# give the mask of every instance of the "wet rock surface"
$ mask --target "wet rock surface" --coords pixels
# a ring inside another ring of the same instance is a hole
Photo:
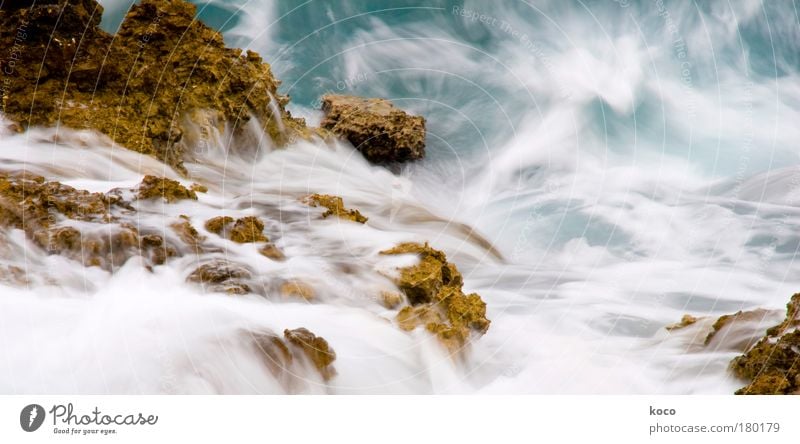
[[[325,116],[320,126],[347,140],[370,161],[375,163],[412,161],[423,158],[425,154],[425,119],[420,116],[412,116],[401,110],[385,99],[337,95],[327,95],[322,98],[322,106]]]
[[[187,277],[187,281],[203,284],[207,291],[222,292],[239,295],[252,292],[250,286],[245,282],[252,277],[251,271],[244,266],[226,260],[218,259],[203,264],[198,267]]]
[[[186,188],[178,181],[166,178],[146,175],[139,186],[138,195],[138,199],[144,199],[163,198],[166,202],[171,203],[186,199],[197,200],[197,196],[195,191]]]
[[[342,198],[337,196],[322,194],[313,194],[303,198],[302,201],[312,207],[324,207],[326,210],[321,217],[325,218],[333,216],[363,224],[369,219],[362,215],[358,210],[345,208],[344,203]]]
[[[196,6],[182,0],[143,0],[131,8],[116,35],[112,36],[99,28],[103,8],[94,0],[52,0],[33,2],[2,2],[0,9],[0,47],[9,49],[12,56],[1,60],[2,110],[21,130],[34,125],[52,126],[58,123],[72,128],[97,130],[127,148],[154,156],[185,172],[182,163],[187,146],[182,141],[196,110],[209,111],[220,126],[229,125],[236,136],[253,117],[278,145],[312,134],[301,119],[295,119],[284,109],[289,99],[277,93],[278,82],[258,54],[225,47],[221,34],[195,19]]]
[[[800,293],[792,296],[787,306],[786,316],[781,323],[768,329],[765,336],[744,354],[735,358],[731,363],[730,368],[736,376],[749,381],[748,385],[738,390],[735,394],[770,394],[774,395],[783,394],[800,394],[800,329]]]
[[[285,329],[284,336],[287,342],[298,348],[311,362],[323,378],[323,379],[328,380],[337,374],[335,370],[331,365],[336,358],[335,352],[324,338],[317,336],[306,328],[298,328],[293,330]]]
[[[263,360],[273,375],[288,386],[291,366],[299,360],[307,360],[317,371],[326,382],[337,374],[333,364],[336,358],[336,353],[325,339],[316,335],[306,328],[284,329],[283,337],[270,333],[260,333],[252,335],[256,347],[262,354]]]
[[[130,206],[114,194],[94,193],[74,188],[25,171],[12,172],[0,172],[0,225],[23,230],[34,243],[50,254],[59,254],[82,263],[86,266],[97,266],[109,270],[122,264],[132,256],[141,255],[154,265],[162,264],[175,252],[156,234],[141,235],[136,227],[112,215],[112,210],[127,210]]]
[[[385,255],[417,254],[421,261],[416,265],[401,268],[396,283],[398,287],[406,297],[410,305],[403,308],[397,315],[397,323],[405,330],[413,330],[418,326],[422,326],[435,335],[451,350],[458,350],[466,345],[472,333],[483,334],[488,330],[490,322],[486,317],[486,305],[477,293],[466,294],[462,291],[463,279],[456,266],[448,262],[444,253],[432,248],[427,244],[405,243],[380,253]]]

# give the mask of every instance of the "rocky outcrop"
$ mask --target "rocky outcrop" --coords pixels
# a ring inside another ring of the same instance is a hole
[[[347,140],[370,161],[378,163],[391,162],[403,162],[423,158],[425,154],[425,118],[418,116],[412,116],[397,108],[388,100],[376,98],[364,98],[340,95],[327,95],[322,98],[322,108],[325,114],[321,123],[322,127]]]
[[[285,107],[289,99],[277,93],[278,82],[258,54],[225,47],[221,34],[195,19],[196,7],[184,0],[143,0],[131,8],[115,37],[98,28],[103,8],[94,0],[0,1],[0,84],[3,112],[21,130],[34,125],[52,126],[58,123],[72,128],[97,130],[127,148],[157,157],[181,171],[186,147],[183,137],[197,112],[204,112],[220,128],[228,127],[236,136],[252,118],[280,145],[311,134],[301,119],[292,118]]]
[[[177,201],[186,199],[197,200],[197,195],[194,191],[185,187],[177,181],[170,179],[150,175],[146,175],[139,186],[138,193],[138,199],[144,199],[161,198],[167,202],[172,203]]]
[[[321,194],[313,194],[303,198],[302,202],[312,207],[316,207],[320,206],[327,209],[322,215],[323,218],[334,216],[363,224],[369,219],[364,216],[357,210],[345,208],[344,203],[342,198],[337,196]]]
[[[800,328],[800,293],[793,295],[787,306],[786,316],[783,322],[767,330],[766,335],[745,353],[735,358],[731,363],[731,369],[736,376],[749,381],[748,385],[738,390],[735,394],[800,394]]]
[[[397,316],[398,325],[405,330],[412,330],[419,326],[423,326],[438,337],[447,347],[454,351],[465,346],[472,333],[483,334],[488,330],[490,322],[486,317],[486,305],[477,293],[466,294],[462,291],[463,279],[455,265],[448,262],[444,253],[432,248],[427,244],[405,243],[380,253],[385,255],[414,254],[419,256],[419,264],[401,268],[395,282],[407,299],[410,305],[401,309]]]
[[[162,237],[154,233],[140,234],[137,228],[113,215],[112,210],[123,212],[130,210],[130,205],[113,193],[92,193],[52,181],[47,181],[41,176],[21,171],[0,174],[0,226],[22,229],[32,241],[50,254],[60,254],[89,266],[98,266],[109,270],[120,265],[133,255],[142,255],[153,265],[163,264],[168,257],[175,255],[175,249],[167,245]],[[96,228],[83,232],[77,228],[76,222],[96,224]]]

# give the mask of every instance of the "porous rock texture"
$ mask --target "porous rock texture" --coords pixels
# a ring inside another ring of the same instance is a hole
[[[731,369],[736,376],[749,381],[746,386],[738,390],[735,394],[800,394],[800,328],[800,292],[792,296],[787,306],[786,316],[783,322],[767,330],[766,335],[753,346],[744,354],[735,358],[731,363]]]
[[[419,264],[401,268],[396,284],[411,304],[401,309],[397,316],[398,325],[403,329],[409,331],[421,325],[434,334],[452,351],[457,351],[466,345],[472,333],[483,334],[488,330],[490,322],[486,317],[486,304],[477,293],[465,294],[462,289],[464,279],[454,264],[448,262],[444,252],[431,248],[428,244],[404,243],[380,253],[387,255],[414,254],[419,256]]]
[[[195,19],[196,7],[185,0],[143,0],[130,9],[116,35],[108,34],[99,27],[103,8],[94,0],[0,1],[0,58],[0,109],[20,131],[34,125],[49,126],[60,124],[72,128],[98,130],[126,148],[154,156],[185,173],[183,161],[187,147],[181,140],[197,111],[210,112],[221,127],[227,126],[237,135],[251,119],[256,119],[277,145],[284,144],[298,137],[308,137],[311,133],[302,119],[293,119],[285,107],[289,99],[277,93],[278,82],[258,54],[225,47],[221,34]]]
[[[325,114],[321,127],[347,140],[364,155],[367,160],[377,163],[400,162],[421,159],[425,154],[425,121],[423,117],[410,115],[395,106],[388,100],[377,98],[365,98],[341,95],[327,95],[322,98],[322,108]]]

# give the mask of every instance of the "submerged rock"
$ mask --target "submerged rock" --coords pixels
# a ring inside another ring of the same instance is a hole
[[[250,270],[245,267],[226,260],[219,259],[201,265],[196,269],[187,277],[187,281],[205,284],[205,288],[210,291],[219,292],[223,292],[231,294],[245,294],[251,292],[250,286],[245,282],[253,276]]]
[[[419,264],[401,268],[396,283],[411,305],[403,308],[397,316],[398,324],[405,330],[411,330],[421,325],[438,336],[441,341],[452,350],[458,350],[466,344],[472,332],[483,334],[488,330],[490,322],[486,317],[486,304],[477,293],[466,294],[462,291],[463,281],[462,276],[454,265],[448,262],[444,253],[432,248],[427,244],[405,243],[380,253],[389,255],[406,254],[417,254],[420,259]]]
[[[274,333],[256,333],[252,335],[256,348],[261,352],[264,362],[272,374],[285,385],[289,385],[293,382],[291,377],[296,377],[291,370],[293,363],[307,359],[319,373],[322,378],[326,381],[336,375],[336,371],[332,364],[336,358],[336,354],[325,339],[317,336],[306,328],[298,328],[292,330],[286,329],[282,338]]]
[[[284,332],[285,339],[291,344],[299,348],[319,372],[323,379],[328,380],[336,375],[336,370],[331,365],[336,358],[336,354],[325,339],[317,336],[313,333],[305,328],[299,328],[291,330],[287,329]]]
[[[402,162],[424,158],[425,153],[425,119],[420,116],[412,116],[397,108],[389,100],[376,98],[367,98],[339,95],[327,95],[322,98],[322,106],[325,116],[321,123],[322,127],[347,140],[371,162]]]
[[[316,298],[316,293],[313,287],[303,281],[296,279],[290,279],[281,284],[280,289],[281,295],[286,298],[295,298],[307,301],[311,301]]]
[[[793,295],[787,306],[786,316],[783,322],[767,330],[766,335],[744,354],[735,358],[731,363],[731,369],[736,376],[750,381],[748,385],[738,390],[735,394],[800,394],[800,328],[800,293]]]
[[[369,219],[364,216],[357,210],[345,208],[342,198],[337,196],[321,194],[313,194],[303,198],[302,201],[303,202],[310,206],[315,207],[321,206],[327,209],[321,217],[326,218],[332,215],[340,218],[349,220],[363,224]]]
[[[52,126],[58,123],[72,128],[97,130],[127,148],[156,157],[184,172],[182,163],[187,147],[182,138],[192,124],[195,111],[208,112],[237,136],[252,118],[278,145],[312,134],[302,120],[293,118],[285,108],[289,99],[277,93],[278,82],[258,54],[225,47],[221,34],[195,19],[196,7],[185,0],[143,0],[131,7],[115,37],[99,28],[103,8],[94,0],[49,0],[33,2],[0,1],[0,47],[9,49],[10,56],[0,61],[2,112],[23,129],[35,125]]]
[[[666,326],[665,328],[667,331],[671,331],[681,329],[694,324],[699,320],[697,318],[689,314],[685,314],[682,318],[680,322]]]

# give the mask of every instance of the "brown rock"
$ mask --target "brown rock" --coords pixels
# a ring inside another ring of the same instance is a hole
[[[425,118],[418,116],[412,116],[397,108],[388,100],[383,99],[336,95],[327,95],[322,98],[322,106],[325,116],[321,123],[322,127],[347,140],[371,162],[402,162],[424,158],[425,153]]]
[[[138,197],[141,199],[162,198],[170,203],[186,199],[198,200],[195,192],[185,187],[177,181],[166,178],[161,178],[147,174],[143,179],[139,187]]]
[[[154,156],[185,172],[182,162],[187,148],[182,139],[194,123],[191,118],[195,110],[207,110],[232,129],[235,137],[242,136],[244,126],[253,115],[278,145],[312,134],[301,119],[293,119],[285,107],[289,99],[277,93],[278,82],[258,54],[225,47],[222,36],[196,19],[196,7],[185,0],[143,0],[132,6],[115,37],[98,28],[103,8],[94,0],[6,1],[0,2],[0,46],[6,53],[0,61],[2,112],[25,128],[35,125],[52,126],[58,124],[79,129],[95,129],[127,148]]]
[[[264,224],[258,217],[252,216],[237,219],[233,227],[230,231],[230,240],[239,243],[267,242],[268,238],[263,234]]]
[[[285,329],[284,336],[289,343],[299,348],[312,363],[320,373],[324,380],[328,380],[337,374],[335,370],[331,365],[336,358],[336,354],[325,339],[317,336],[305,328],[298,328],[293,330]]]
[[[280,292],[283,297],[292,298],[299,298],[308,301],[315,299],[316,295],[314,288],[302,281],[296,279],[292,279],[283,283],[280,288]]]
[[[302,202],[312,207],[316,207],[321,206],[327,209],[321,217],[326,218],[332,215],[363,224],[369,219],[364,216],[357,210],[353,210],[345,208],[342,197],[322,194],[312,194],[301,199]]]
[[[681,329],[696,323],[698,319],[691,315],[685,313],[679,323],[671,324],[664,328],[669,331]]]
[[[486,317],[486,305],[477,293],[464,294],[462,290],[463,280],[455,265],[448,263],[444,253],[432,248],[427,244],[405,243],[380,253],[385,254],[418,254],[421,261],[416,265],[401,268],[396,284],[408,299],[411,306],[403,308],[397,316],[397,321],[404,330],[412,329],[419,325],[423,325],[431,332],[437,335],[442,342],[452,350],[458,350],[466,344],[472,332],[483,334],[488,330],[490,322]]]
[[[245,281],[251,278],[251,272],[245,267],[226,260],[214,260],[200,266],[196,269],[187,277],[187,281],[205,284],[209,290],[234,294],[245,294],[251,292],[250,288]]]
[[[271,243],[268,243],[259,249],[259,253],[268,258],[277,261],[282,261],[286,259],[284,253],[275,245]]]
[[[188,217],[189,216],[181,215],[181,221],[171,224],[171,227],[182,241],[193,249],[194,249],[196,253],[200,252],[201,245],[205,239],[192,225]]]
[[[206,230],[215,234],[225,237],[224,231],[228,226],[234,222],[234,218],[227,216],[219,216],[213,218],[206,221],[205,226]]]
[[[736,376],[750,381],[748,385],[738,390],[735,394],[800,394],[800,329],[795,328],[800,324],[800,293],[793,295],[787,306],[786,316],[783,322],[767,330],[767,334],[745,353],[735,358],[731,363],[731,369]]]

